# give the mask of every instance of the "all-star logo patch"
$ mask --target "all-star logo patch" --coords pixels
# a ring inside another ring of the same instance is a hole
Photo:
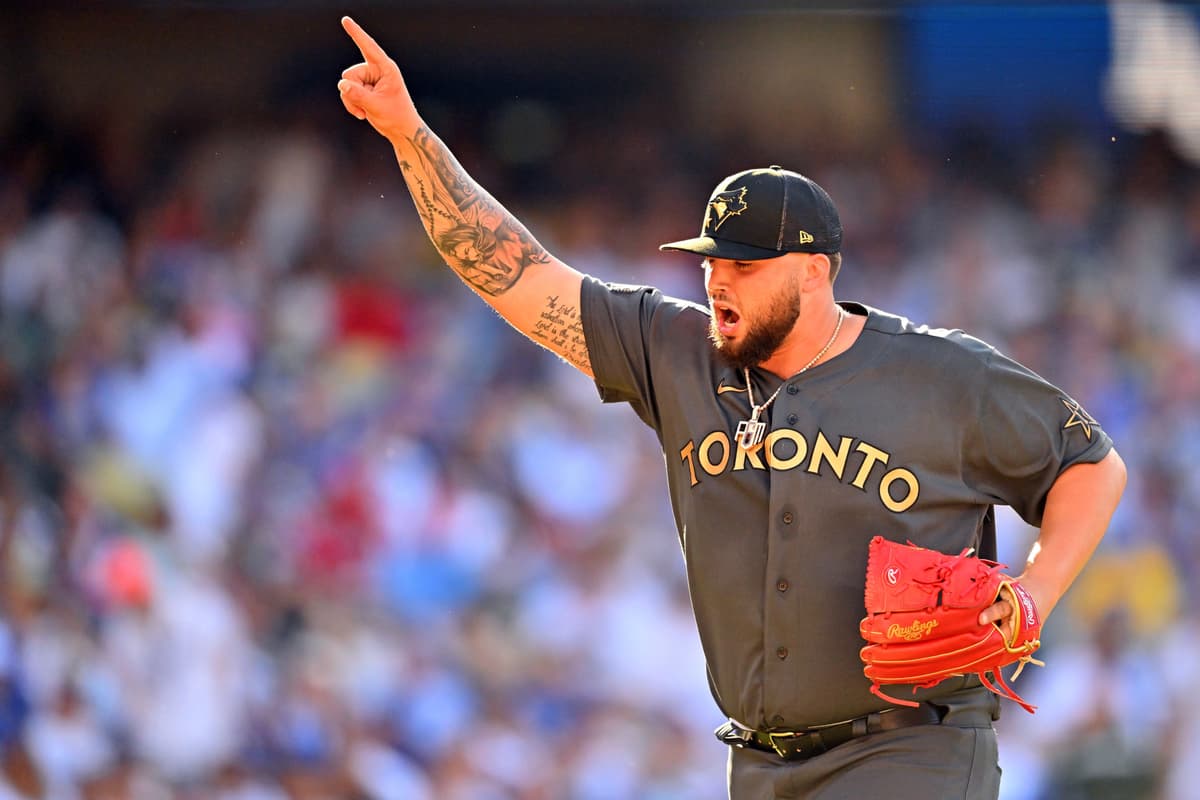
[[[1097,421],[1090,416],[1081,406],[1079,402],[1070,399],[1066,397],[1059,398],[1064,406],[1070,411],[1070,415],[1063,427],[1063,430],[1068,430],[1074,427],[1079,427],[1090,442],[1093,426],[1098,426]]]
[[[748,207],[745,201],[746,187],[717,193],[709,201],[704,228],[706,232],[710,233],[717,230],[730,217],[742,214]]]

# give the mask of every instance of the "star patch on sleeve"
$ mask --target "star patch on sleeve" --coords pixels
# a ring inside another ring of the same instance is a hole
[[[1078,426],[1083,432],[1086,438],[1090,441],[1093,426],[1098,426],[1098,422],[1094,419],[1081,407],[1080,403],[1065,397],[1059,398],[1064,406],[1070,411],[1070,415],[1063,427],[1063,431]]]

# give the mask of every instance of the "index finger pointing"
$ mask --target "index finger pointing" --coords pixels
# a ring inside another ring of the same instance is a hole
[[[387,55],[384,51],[368,33],[349,16],[344,16],[341,20],[343,27],[357,45],[366,62],[372,64],[383,64],[389,60]]]

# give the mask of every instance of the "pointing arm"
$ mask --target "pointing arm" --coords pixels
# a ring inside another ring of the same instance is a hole
[[[356,22],[345,16],[341,24],[358,46],[364,61],[345,70],[337,87],[348,113],[369,123],[391,143],[419,215],[434,246],[459,277],[523,335],[555,353],[589,376],[593,376],[580,317],[580,297],[583,275],[548,253],[519,221],[470,177],[446,146],[421,120],[395,62]]]

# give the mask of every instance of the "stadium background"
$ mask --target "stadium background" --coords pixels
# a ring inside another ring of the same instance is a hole
[[[1195,519],[1200,511],[1200,100],[1196,10],[1172,4],[829,5],[449,1],[403,3],[6,3],[0,31],[0,798],[436,798],[448,800],[703,800],[723,797],[724,751],[709,733],[719,720],[706,688],[654,438],[626,409],[602,407],[588,381],[510,331],[441,266],[419,226],[388,145],[342,110],[333,84],[358,55],[337,24],[350,11],[396,57],[425,116],[469,170],[566,262],[610,280],[653,283],[688,298],[703,291],[695,263],[657,253],[657,243],[695,231],[711,185],[741,167],[779,163],[815,176],[840,203],[848,242],[838,295],[981,335],[1063,386],[1107,427],[1130,468],[1129,490],[1099,554],[1046,628],[1045,670],[1026,670],[1017,688],[1042,708],[1033,718],[1010,706],[999,724],[1005,798],[1188,798],[1200,765],[1200,617]],[[1001,556],[1019,565],[1034,533],[1005,513]]]

